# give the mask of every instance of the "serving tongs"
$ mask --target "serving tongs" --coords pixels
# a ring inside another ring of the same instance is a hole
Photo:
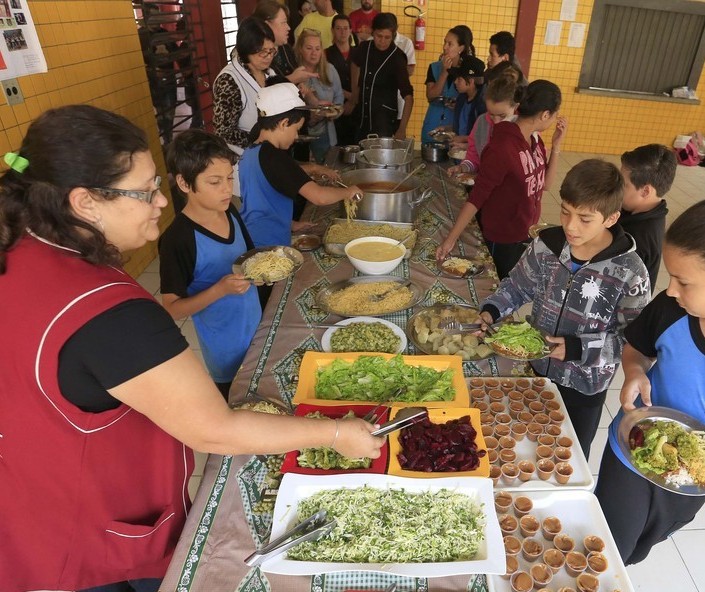
[[[276,539],[270,542],[259,550],[247,557],[244,561],[247,566],[254,567],[259,565],[271,558],[303,542],[310,541],[315,541],[329,534],[337,524],[335,519],[327,520],[327,510],[322,509]]]
[[[414,407],[408,407],[400,410],[395,419],[383,424],[376,430],[370,434],[374,436],[384,436],[390,433],[410,426],[428,417],[428,411],[426,408]]]

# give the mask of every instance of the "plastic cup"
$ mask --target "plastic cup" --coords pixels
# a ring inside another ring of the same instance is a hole
[[[539,424],[543,426],[547,426],[550,424],[550,420],[549,416],[545,413],[538,413],[534,415],[534,422]]]
[[[471,402],[484,401],[487,396],[486,392],[484,388],[473,388],[470,390]]]
[[[549,446],[543,445],[539,445],[536,449],[536,457],[537,461],[545,459],[552,459],[553,455],[553,449]]]
[[[548,424],[550,425],[545,426],[545,433],[552,436],[556,438],[561,435],[561,431],[560,427],[552,424]]]
[[[498,482],[501,475],[501,470],[499,466],[493,465],[490,468],[490,473],[489,475],[493,482],[493,485],[496,486]]]
[[[524,571],[515,571],[510,578],[510,582],[511,588],[513,592],[528,592],[532,589],[534,584],[532,576],[528,573]]]
[[[539,401],[530,401],[528,405],[529,410],[533,413],[535,414],[539,413],[543,413],[545,409],[545,407],[543,403]]]
[[[526,538],[522,543],[522,554],[524,558],[529,562],[533,562],[537,560],[542,554],[544,550],[543,544],[538,540],[532,537],[530,538]]]
[[[565,419],[565,414],[560,411],[556,410],[548,410],[549,419],[551,424],[557,425],[561,425]]]
[[[512,379],[506,378],[502,378],[504,379],[500,379],[500,387],[505,393],[509,393],[510,391],[514,389],[514,382]]]
[[[524,400],[527,404],[531,402],[538,401],[539,397],[539,396],[538,392],[533,389],[529,388],[525,390],[524,389],[523,394]]]
[[[506,424],[496,424],[494,427],[494,436],[498,439],[507,436],[511,433],[511,426]]]
[[[545,539],[549,541],[553,541],[557,535],[561,532],[562,526],[560,519],[554,516],[549,516],[543,520],[542,525],[542,532]]]
[[[548,565],[553,572],[556,573],[564,566],[565,562],[565,557],[563,553],[559,550],[555,548],[544,550],[543,559],[544,563]]]
[[[498,519],[501,531],[504,536],[513,535],[518,529],[518,521],[515,517],[508,514],[502,514]]]
[[[540,527],[540,524],[538,520],[533,514],[528,514],[521,517],[519,521],[519,526],[522,536],[526,538],[534,536],[538,531]]]
[[[486,438],[492,436],[494,431],[494,427],[490,425],[484,425],[480,427],[484,438]]]
[[[560,405],[558,401],[554,400],[546,400],[545,403],[544,402],[547,411],[559,410],[560,409]]]
[[[566,484],[570,479],[573,473],[573,467],[569,463],[565,462],[560,462],[556,464],[554,472],[556,480],[560,484]]]
[[[521,392],[516,390],[512,390],[508,392],[508,397],[510,401],[517,402],[522,402],[523,405],[523,396]]]
[[[480,417],[481,425],[493,425],[495,420],[493,415],[488,412],[488,413],[481,414],[481,419]]]
[[[515,388],[518,390],[523,392],[525,390],[529,388],[530,388],[531,384],[529,380],[525,378],[518,378],[515,382]]]
[[[513,505],[515,514],[520,517],[529,514],[533,507],[533,503],[531,499],[525,496],[517,496],[513,501]]]
[[[539,377],[538,378],[534,378],[532,381],[532,387],[537,390],[543,389],[545,386],[547,382],[545,378]]]
[[[537,468],[537,472],[539,479],[546,481],[551,477],[555,469],[555,463],[550,459],[541,459],[536,464]]]
[[[499,445],[499,441],[495,437],[491,436],[487,436],[486,438],[485,436],[485,445],[487,450],[492,450],[497,449]]]
[[[498,514],[507,513],[512,506],[513,502],[513,497],[510,493],[506,492],[498,492],[494,497],[495,508]]]
[[[509,407],[508,411],[510,415],[513,419],[517,419],[519,414],[525,409],[524,404],[520,402],[516,401],[509,401]]]
[[[536,588],[543,587],[550,583],[553,578],[553,572],[550,567],[543,563],[534,564],[530,569],[530,573],[534,580],[534,585]]]
[[[485,380],[483,378],[473,377],[474,378],[470,378],[469,382],[471,387],[474,388],[483,388],[485,384]]]
[[[487,389],[497,389],[500,385],[499,380],[498,380],[494,378],[484,378],[486,379],[482,379]]]
[[[481,415],[483,414],[487,414],[490,412],[490,408],[488,403],[484,401],[475,401],[471,406],[479,410]]]
[[[539,391],[539,396],[540,400],[544,402],[555,399],[555,393],[552,391],[546,389]]]
[[[560,435],[556,440],[556,444],[561,447],[570,448],[573,446],[573,440],[569,437],[564,435]]]
[[[511,425],[511,433],[514,438],[517,442],[522,441],[525,437],[527,433],[527,425],[520,423],[515,423]]]
[[[514,463],[517,458],[516,452],[512,449],[500,449],[498,455],[499,460],[503,463]]]
[[[543,434],[537,437],[537,444],[550,447],[554,447],[555,445],[555,439],[554,437],[547,434]]]
[[[599,579],[595,575],[588,573],[580,573],[576,578],[576,582],[577,588],[579,592],[596,592],[599,588]]]
[[[555,448],[554,453],[556,460],[560,462],[566,462],[572,457],[572,453],[570,448],[560,447]]]
[[[566,534],[561,533],[555,536],[553,541],[554,547],[563,553],[566,554],[574,550],[575,543],[573,538]]]
[[[513,484],[516,480],[518,476],[519,470],[517,466],[513,463],[509,462],[510,463],[504,463],[501,468],[502,476],[503,480],[509,485]]]
[[[506,425],[510,425],[512,421],[512,417],[507,413],[500,413],[495,416],[495,421],[497,424]]]
[[[502,413],[504,413],[506,408],[504,404],[500,402],[496,401],[494,401],[490,403],[489,408],[490,412],[496,415]]]
[[[536,470],[535,464],[527,460],[523,460],[518,463],[519,472],[519,480],[523,482],[529,481],[533,476]]]
[[[566,559],[565,568],[569,575],[576,578],[587,569],[587,558],[583,553],[576,551],[571,551],[566,554]]]
[[[608,568],[608,562],[606,557],[600,552],[594,551],[587,554],[587,563],[588,561],[587,571],[598,575],[604,573]]]
[[[503,539],[505,551],[506,555],[515,556],[519,554],[521,550],[521,542],[516,536],[510,535],[506,535]]]
[[[602,553],[605,547],[603,539],[598,536],[594,535],[589,535],[583,538],[583,543],[586,553],[593,552],[597,552]]]
[[[516,445],[515,439],[509,436],[503,436],[499,438],[499,444],[500,448],[507,449],[514,449]]]
[[[487,451],[488,459],[491,464],[498,462],[499,458],[499,457],[498,453],[496,449],[492,449]]]
[[[488,392],[489,397],[491,402],[500,402],[502,401],[504,397],[504,393],[499,389],[495,388],[491,388]]]
[[[506,570],[505,574],[500,577],[509,580],[514,573],[518,570],[519,566],[518,562],[515,556],[507,554],[505,558],[506,562]]]
[[[527,429],[527,436],[530,441],[535,442],[537,441],[537,437],[544,432],[543,426],[537,423],[532,422],[528,424]]]

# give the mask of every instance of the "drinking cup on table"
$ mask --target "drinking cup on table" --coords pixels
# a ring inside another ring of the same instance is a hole
[[[525,559],[530,562],[534,562],[542,555],[544,548],[543,544],[538,540],[532,537],[523,540],[522,545],[522,554]]]
[[[563,553],[566,554],[574,550],[575,543],[573,538],[568,535],[569,534],[561,533],[555,536],[553,541],[554,547]]]
[[[505,482],[509,485],[513,484],[516,480],[518,476],[519,470],[516,464],[510,462],[508,463],[504,463],[501,467],[502,477]]]
[[[565,415],[561,411],[555,410],[548,410],[549,419],[551,424],[557,425],[561,425],[565,419]]]
[[[587,559],[588,564],[586,570],[597,575],[604,573],[608,568],[608,562],[606,557],[600,552],[594,551],[588,552]]]
[[[545,405],[545,402],[551,400],[555,400],[555,393],[552,391],[546,389],[539,391],[539,398]]]
[[[478,402],[483,402],[487,399],[487,394],[484,388],[472,388],[470,391],[471,400],[473,403]]]
[[[534,565],[530,568],[530,573],[534,580],[534,586],[537,588],[543,587],[549,584],[553,577],[553,572],[550,567],[543,563],[539,563]]]
[[[587,558],[583,553],[576,551],[571,551],[566,554],[566,560],[565,567],[568,574],[575,578],[586,570],[587,566]]]
[[[529,380],[525,378],[518,378],[515,382],[515,389],[523,392],[525,390],[531,387],[531,384]]]
[[[507,436],[511,433],[511,426],[506,424],[494,424],[494,436],[498,439]]]
[[[544,459],[552,459],[553,455],[553,449],[549,446],[543,445],[539,445],[536,449],[536,457],[537,461]]]
[[[511,417],[516,420],[521,412],[524,411],[525,407],[523,403],[516,401],[510,401],[508,407],[508,411]]]
[[[523,395],[524,401],[527,405],[534,401],[538,401],[539,397],[538,392],[530,388],[523,391]]]
[[[536,468],[533,462],[526,460],[521,460],[517,465],[520,471],[519,476],[519,480],[523,482],[529,481],[533,476],[536,470]]]
[[[556,411],[560,409],[560,405],[558,401],[554,400],[546,400],[544,404],[547,411]]]
[[[511,416],[507,413],[500,413],[495,416],[495,423],[501,425],[510,425],[512,421],[512,420]]]
[[[517,421],[525,425],[527,425],[533,422],[533,414],[531,414],[531,412],[524,410],[526,411],[519,412],[517,416]]]
[[[538,436],[544,433],[544,428],[539,423],[532,422],[527,425],[527,438],[531,441],[536,443]]]
[[[597,552],[602,553],[605,547],[603,539],[598,536],[594,535],[587,535],[583,540],[583,545],[585,549],[586,553],[593,552]]]
[[[535,535],[538,531],[540,527],[540,524],[538,520],[534,515],[530,514],[522,515],[519,521],[519,525],[520,531],[523,537],[531,537]]]
[[[489,404],[489,409],[492,414],[496,415],[505,412],[505,405],[500,402],[494,401]]]
[[[487,402],[483,401],[476,401],[471,405],[479,411],[481,415],[484,414],[488,414],[490,411],[489,405]]]
[[[508,512],[512,506],[513,502],[513,497],[511,493],[502,491],[495,494],[494,499],[495,508],[498,514],[502,514]]]
[[[485,445],[487,450],[493,450],[498,448],[499,447],[499,443],[498,439],[492,436],[489,436],[485,437]]]
[[[503,541],[506,554],[512,556],[518,555],[521,550],[521,541],[515,536],[511,535],[507,535],[503,537]]]
[[[517,456],[516,452],[512,449],[500,449],[498,455],[500,462],[505,463],[515,463]]]
[[[516,440],[509,436],[503,436],[498,439],[500,448],[507,449],[514,449],[516,445]]]
[[[545,413],[538,413],[534,415],[534,422],[539,424],[543,426],[548,426],[550,423],[550,417]]]
[[[561,430],[559,426],[551,424],[550,424],[546,426],[545,427],[545,433],[552,436],[556,438],[561,435]]]
[[[547,446],[553,448],[555,445],[555,438],[552,436],[547,434],[543,434],[537,437],[537,443],[540,445]]]
[[[520,517],[527,515],[531,511],[533,507],[533,503],[531,499],[525,496],[518,496],[513,499],[513,506],[515,514]]]
[[[565,562],[565,557],[563,553],[559,550],[555,548],[551,548],[544,551],[543,558],[543,562],[548,565],[553,572],[556,573],[564,566]]]
[[[545,412],[545,407],[543,403],[539,401],[530,401],[528,405],[529,410],[534,414],[541,413]]]
[[[536,462],[537,472],[539,479],[546,481],[553,475],[555,468],[555,463],[550,459],[542,459]]]
[[[556,440],[556,445],[562,447],[567,448],[571,448],[573,445],[573,440],[569,437],[564,435],[560,435]]]
[[[518,520],[513,516],[508,514],[500,515],[498,519],[501,531],[504,536],[513,535],[518,529]]]
[[[523,395],[520,391],[516,390],[512,390],[508,392],[508,397],[511,403],[512,402],[521,402],[523,406]]]
[[[503,392],[508,393],[514,389],[514,382],[512,379],[506,378],[502,378],[504,379],[500,379],[500,388]]]
[[[555,459],[560,462],[564,462],[568,461],[571,457],[572,453],[570,448],[562,447],[558,446],[554,451]]]
[[[514,439],[518,442],[523,440],[527,433],[527,425],[520,423],[516,422],[511,425],[511,434]]]
[[[491,464],[497,463],[499,461],[499,457],[498,453],[496,449],[488,449],[487,452],[488,459]]]
[[[556,464],[554,472],[555,477],[558,483],[563,485],[567,483],[570,479],[573,473],[573,468],[570,463],[566,462],[560,462]]]
[[[583,573],[577,576],[576,581],[577,588],[579,592],[596,592],[599,588],[599,579],[595,575],[588,573]]]
[[[504,393],[500,390],[496,388],[493,388],[488,391],[488,395],[491,402],[500,402],[502,401],[504,397]]]
[[[532,380],[532,386],[535,390],[539,390],[544,388],[547,383],[546,379],[541,377],[537,377]]]
[[[481,420],[481,425],[493,425],[495,421],[495,420],[494,416],[490,413],[489,412],[481,414],[480,422]]]
[[[490,472],[489,476],[492,480],[495,487],[498,483],[499,479],[501,475],[501,470],[499,466],[493,465],[490,468]],[[491,451],[495,452],[496,455],[496,451]]]
[[[488,390],[492,389],[496,389],[499,388],[500,384],[499,380],[494,378],[484,378],[486,379],[482,379],[485,386]]]
[[[505,574],[500,577],[509,580],[514,573],[518,570],[519,566],[516,556],[508,554],[505,556],[506,566],[506,570]]]
[[[544,519],[542,523],[542,532],[545,539],[549,541],[553,541],[557,535],[561,532],[562,526],[560,519],[554,516],[549,516]]]
[[[510,582],[511,588],[513,592],[528,592],[532,589],[534,584],[532,576],[528,573],[524,571],[515,571],[510,578]]]
[[[484,425],[480,427],[484,438],[491,437],[494,431],[494,427],[490,425]]]
[[[469,380],[471,388],[479,388],[484,390],[485,382],[486,381],[482,378],[477,377],[473,377]]]

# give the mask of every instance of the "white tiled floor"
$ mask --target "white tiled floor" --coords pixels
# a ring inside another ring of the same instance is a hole
[[[705,562],[702,557],[705,546],[705,509],[698,514],[693,522],[653,549],[647,560],[635,566],[629,566],[628,571],[635,589],[640,592],[705,592]],[[669,210],[667,222],[671,222],[689,206],[705,198],[705,167],[679,167],[674,185],[666,197]],[[562,153],[555,187],[544,193],[542,209],[544,222],[559,224],[559,187],[565,174],[574,164],[586,158],[600,157],[619,165],[619,157],[577,153]],[[592,446],[589,464],[593,475],[597,475],[601,456],[607,437],[607,427],[619,408],[619,390],[623,381],[623,374],[620,369],[609,391],[597,435]],[[139,278],[139,282],[151,293],[159,297],[158,261],[154,261]],[[181,323],[182,331],[196,354],[201,357],[193,323],[190,319]],[[196,469],[189,488],[193,497],[200,481],[205,463],[205,455],[197,454]],[[663,265],[657,283],[657,292],[665,289],[668,282],[668,275]]]

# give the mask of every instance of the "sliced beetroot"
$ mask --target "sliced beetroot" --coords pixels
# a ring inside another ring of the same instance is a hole
[[[486,455],[486,450],[478,450],[475,440],[477,433],[470,423],[470,416],[466,416],[441,424],[434,424],[427,418],[400,432],[399,439],[402,450],[397,456],[402,469],[426,472],[449,472],[470,471],[475,469],[479,466],[480,458]]]

